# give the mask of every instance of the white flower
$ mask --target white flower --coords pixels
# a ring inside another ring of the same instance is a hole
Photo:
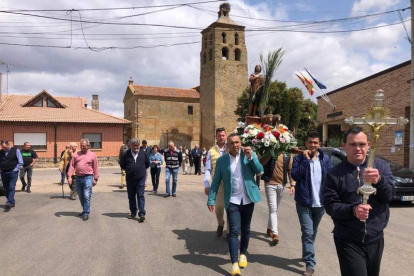
[[[264,142],[264,146],[267,147],[271,146],[270,145],[269,141],[265,141],[267,142]]]
[[[245,123],[243,122],[238,122],[238,128],[245,128]]]
[[[256,135],[260,132],[256,129],[251,129],[249,132],[250,135],[253,136],[258,136]]]
[[[240,136],[243,138],[247,138],[250,136],[246,133],[244,133]]]

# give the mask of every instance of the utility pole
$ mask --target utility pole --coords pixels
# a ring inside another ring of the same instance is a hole
[[[410,131],[409,158],[409,169],[414,172],[414,79],[413,81],[414,75],[414,61],[413,63],[414,55],[414,49],[412,43],[411,46],[411,82],[410,80],[411,88],[410,113]],[[411,37],[414,38],[414,11],[413,6],[414,0],[411,0]]]

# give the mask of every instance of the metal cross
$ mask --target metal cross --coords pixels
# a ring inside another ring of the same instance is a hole
[[[384,97],[384,93],[383,90],[378,90],[375,96],[375,100],[374,104],[371,108],[367,110],[365,117],[360,118],[356,118],[352,116],[344,120],[346,124],[355,125],[365,125],[365,129],[367,133],[371,134],[371,144],[369,152],[368,162],[367,167],[373,168],[375,156],[376,147],[380,137],[379,133],[381,129],[386,125],[404,125],[408,123],[408,119],[403,117],[397,118],[388,118],[389,110],[383,107],[382,105]],[[370,195],[376,193],[376,188],[372,187],[372,183],[368,183],[364,182],[364,185],[358,189],[358,193],[360,193],[363,197],[363,204],[367,204]]]

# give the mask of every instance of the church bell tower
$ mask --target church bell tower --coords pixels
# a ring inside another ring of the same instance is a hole
[[[208,148],[215,144],[215,128],[224,127],[228,133],[233,132],[237,125],[237,117],[234,112],[237,105],[237,99],[248,86],[248,78],[247,51],[245,43],[245,27],[236,23],[229,17],[230,9],[230,5],[226,3],[220,5],[220,9],[218,15],[218,20],[213,23],[201,32],[202,36],[202,47],[200,55],[201,62],[200,79],[200,99],[201,121],[201,146]]]

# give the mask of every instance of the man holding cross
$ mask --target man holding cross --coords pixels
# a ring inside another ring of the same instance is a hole
[[[391,180],[391,171],[388,164],[384,160],[374,159],[373,168],[368,166],[367,152],[370,147],[367,136],[360,127],[353,127],[345,133],[342,145],[346,151],[346,160],[336,166],[327,174],[323,191],[324,203],[327,214],[332,217],[334,224],[334,238],[342,276],[378,276],[380,272],[380,267],[384,244],[384,229],[387,225],[390,215],[388,205],[395,195],[395,187]],[[363,204],[358,190],[365,183],[371,183],[377,192],[370,196],[367,204]]]

